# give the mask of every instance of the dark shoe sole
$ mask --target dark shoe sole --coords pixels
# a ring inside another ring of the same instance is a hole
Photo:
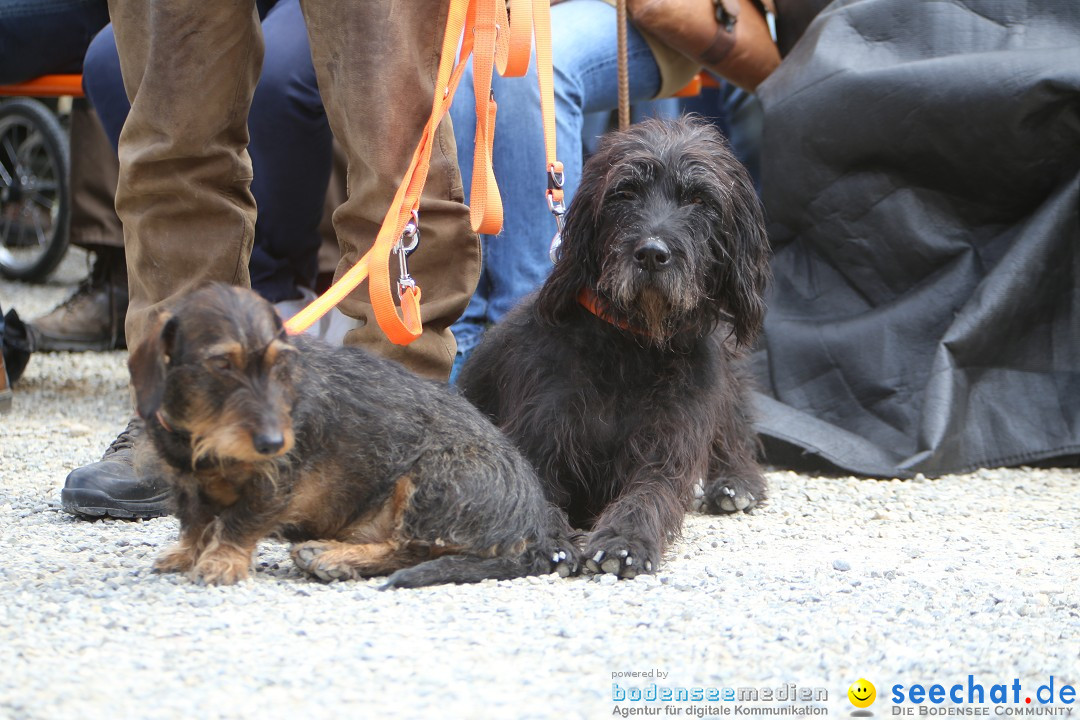
[[[164,516],[170,513],[168,493],[138,501],[123,501],[112,498],[99,491],[80,488],[64,488],[61,492],[61,505],[64,512],[90,519],[108,517],[120,519],[146,519]]]

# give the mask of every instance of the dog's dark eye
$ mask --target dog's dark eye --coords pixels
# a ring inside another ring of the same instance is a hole
[[[208,359],[207,364],[214,370],[226,372],[232,369],[233,365],[229,357],[225,356],[216,356]]]

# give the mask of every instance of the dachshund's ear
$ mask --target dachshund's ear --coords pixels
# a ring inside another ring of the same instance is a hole
[[[128,365],[136,400],[136,409],[139,416],[145,419],[154,414],[160,407],[164,394],[165,374],[175,343],[178,327],[176,318],[167,313],[161,313],[149,335],[130,354]]]

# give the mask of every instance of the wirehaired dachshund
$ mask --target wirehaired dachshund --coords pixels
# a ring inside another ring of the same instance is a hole
[[[293,542],[291,557],[304,572],[324,581],[390,574],[385,587],[407,587],[574,571],[577,556],[563,513],[546,501],[534,470],[506,438],[466,401],[438,384],[418,378],[400,366],[358,348],[332,348],[317,341],[287,336],[273,307],[251,291],[217,284],[190,293],[159,319],[155,331],[131,353],[129,365],[139,411],[159,467],[169,480],[180,525],[180,541],[159,556],[154,567],[161,572],[183,572],[203,583],[230,584],[248,577],[257,541],[275,535]]]

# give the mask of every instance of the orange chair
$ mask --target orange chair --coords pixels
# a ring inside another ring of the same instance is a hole
[[[0,102],[0,275],[7,278],[28,281],[43,281],[60,262],[67,250],[71,199],[69,178],[70,162],[68,137],[52,109],[37,98],[83,97],[82,75],[45,75],[27,82],[0,86],[0,95],[13,98]]]
[[[715,76],[708,72],[703,70],[696,75],[681,89],[674,93],[673,97],[695,97],[699,95],[704,88],[717,88],[720,86],[718,81]]]

